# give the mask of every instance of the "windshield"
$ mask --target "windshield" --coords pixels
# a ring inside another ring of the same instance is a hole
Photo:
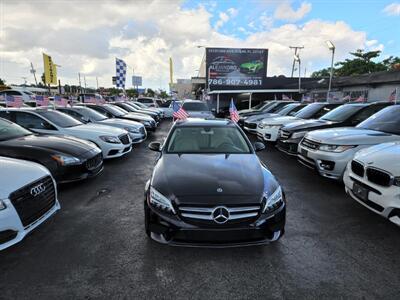
[[[175,128],[170,138],[166,147],[168,153],[218,153],[231,154],[235,153],[238,154],[251,153],[250,147],[240,131],[235,127],[220,127],[218,126],[214,127],[210,126],[202,127],[187,127]]]
[[[118,117],[123,116],[127,114],[127,111],[124,110],[114,105],[104,105],[104,106],[107,110],[108,111],[113,114],[113,115]]]
[[[2,141],[20,137],[30,135],[33,133],[16,124],[3,120],[0,119],[0,141]]]
[[[253,107],[252,108],[252,109],[257,110],[258,110],[267,105],[268,104],[272,103],[270,102],[262,102],[258,104]]]
[[[396,105],[397,106],[388,107],[384,109],[373,115],[355,127],[360,128],[374,130],[393,134],[400,135],[400,106]]]
[[[279,115],[284,116],[285,116],[295,108],[300,105],[298,104],[289,104],[285,106],[280,108],[277,112]]]
[[[131,104],[134,104],[142,108],[147,108],[147,106],[142,103],[138,102],[136,102]]]
[[[82,112],[88,117],[92,120],[97,122],[102,121],[108,119],[104,115],[92,109],[84,107],[79,107],[81,108],[76,108],[78,112]]]
[[[182,107],[183,107],[184,110],[189,111],[207,111],[209,110],[206,104],[205,103],[197,102],[185,102]]]
[[[322,105],[317,103],[313,103],[308,105],[299,111],[297,115],[296,113],[296,117],[304,119],[306,119],[310,118],[316,113],[324,106]]]
[[[118,108],[121,108],[129,112],[134,112],[135,110],[134,108],[129,105],[125,103],[120,103],[120,104],[115,106]]]
[[[320,118],[320,120],[336,122],[342,122],[346,120],[352,116],[357,112],[366,106],[356,105],[342,105],[330,111]]]
[[[60,112],[58,111],[48,110],[50,111],[36,111],[36,113],[45,118],[51,122],[63,128],[65,128],[77,126],[84,124],[83,123],[68,115]]]

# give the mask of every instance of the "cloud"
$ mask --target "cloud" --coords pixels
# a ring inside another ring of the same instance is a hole
[[[302,2],[300,7],[296,10],[292,8],[290,3],[286,1],[282,3],[276,8],[274,15],[275,19],[287,21],[291,22],[295,22],[302,19],[303,18],[311,11],[312,6],[310,3],[306,2]]]
[[[219,29],[221,27],[226,23],[232,18],[237,16],[238,12],[238,10],[234,8],[230,8],[225,11],[227,12],[220,12],[219,15],[219,19],[216,23],[215,25],[215,29]]]
[[[58,72],[62,83],[78,84],[78,72],[84,73],[89,86],[96,86],[96,77],[98,77],[100,86],[111,86],[111,78],[115,73],[115,56],[125,60],[129,66],[127,83],[134,67],[136,75],[142,75],[145,86],[155,88],[162,87],[167,89],[168,79],[169,57],[173,57],[175,78],[191,78],[199,67],[204,53],[204,49],[197,49],[197,45],[221,47],[264,47],[269,49],[268,75],[289,74],[293,55],[288,46],[295,41],[305,46],[300,55],[304,63],[313,67],[308,67],[308,72],[329,65],[330,53],[325,44],[325,40],[330,39],[334,42],[337,48],[335,59],[342,60],[348,56],[348,52],[358,48],[379,47],[379,41],[368,46],[365,32],[356,31],[344,22],[328,22],[321,20],[312,20],[301,25],[289,24],[273,27],[265,13],[265,24],[260,23],[260,19],[249,20],[253,27],[238,26],[238,31],[245,33],[245,38],[240,38],[219,32],[212,25],[212,14],[202,5],[189,9],[183,8],[181,2],[173,1],[82,1],[78,7],[75,2],[59,1],[47,2],[7,1],[3,3],[2,40],[8,43],[0,43],[0,78],[5,78],[8,83],[22,83],[21,76],[28,76],[33,83],[33,78],[29,72],[31,60],[40,75],[43,71],[42,52],[50,54],[55,62],[62,66]],[[227,9],[221,18],[229,23],[239,12],[235,9]]]
[[[386,6],[383,10],[384,13],[390,16],[400,16],[400,3],[396,2],[395,2]]]

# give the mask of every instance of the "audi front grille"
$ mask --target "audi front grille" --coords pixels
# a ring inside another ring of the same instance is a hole
[[[38,219],[42,216],[54,206],[56,201],[56,193],[54,184],[50,176],[47,176],[36,181],[30,184],[25,186],[18,190],[10,194],[10,200],[18,214],[24,227],[25,227],[32,223]]]

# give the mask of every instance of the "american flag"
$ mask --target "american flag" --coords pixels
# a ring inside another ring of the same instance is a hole
[[[89,103],[96,104],[96,98],[91,96],[85,96],[84,94],[83,98],[83,102],[85,103]]]
[[[239,120],[239,115],[233,101],[233,99],[231,99],[230,107],[229,108],[230,116],[231,120],[235,122],[236,124]]]
[[[174,101],[173,102],[173,117],[176,119],[185,119],[189,117],[189,116],[185,110],[180,106],[178,102]]]
[[[308,95],[303,95],[302,98],[301,103],[308,103],[312,102],[312,100],[310,96]]]
[[[366,102],[366,99],[364,95],[360,95],[354,102]]]
[[[22,106],[23,102],[23,100],[22,96],[5,95],[5,102],[7,107],[18,107],[18,108]]]
[[[97,95],[95,97],[95,103],[99,105],[101,105],[105,103],[104,97],[103,99],[101,96]]]
[[[342,101],[346,102],[347,100],[347,102],[351,100],[351,96],[349,95],[348,95],[344,97],[343,96]]]
[[[49,105],[49,100],[47,96],[43,96],[37,95],[35,96],[36,106],[39,107],[43,106],[45,107]]]
[[[66,107],[68,103],[68,100],[60,96],[56,96],[55,95],[54,100],[55,105],[59,106]]]
[[[397,98],[397,88],[395,88],[391,93],[389,96],[389,101],[394,102],[396,102]]]

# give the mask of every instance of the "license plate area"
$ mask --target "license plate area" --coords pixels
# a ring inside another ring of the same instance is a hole
[[[356,182],[354,182],[352,191],[355,196],[363,200],[368,200],[368,198],[369,190]]]

